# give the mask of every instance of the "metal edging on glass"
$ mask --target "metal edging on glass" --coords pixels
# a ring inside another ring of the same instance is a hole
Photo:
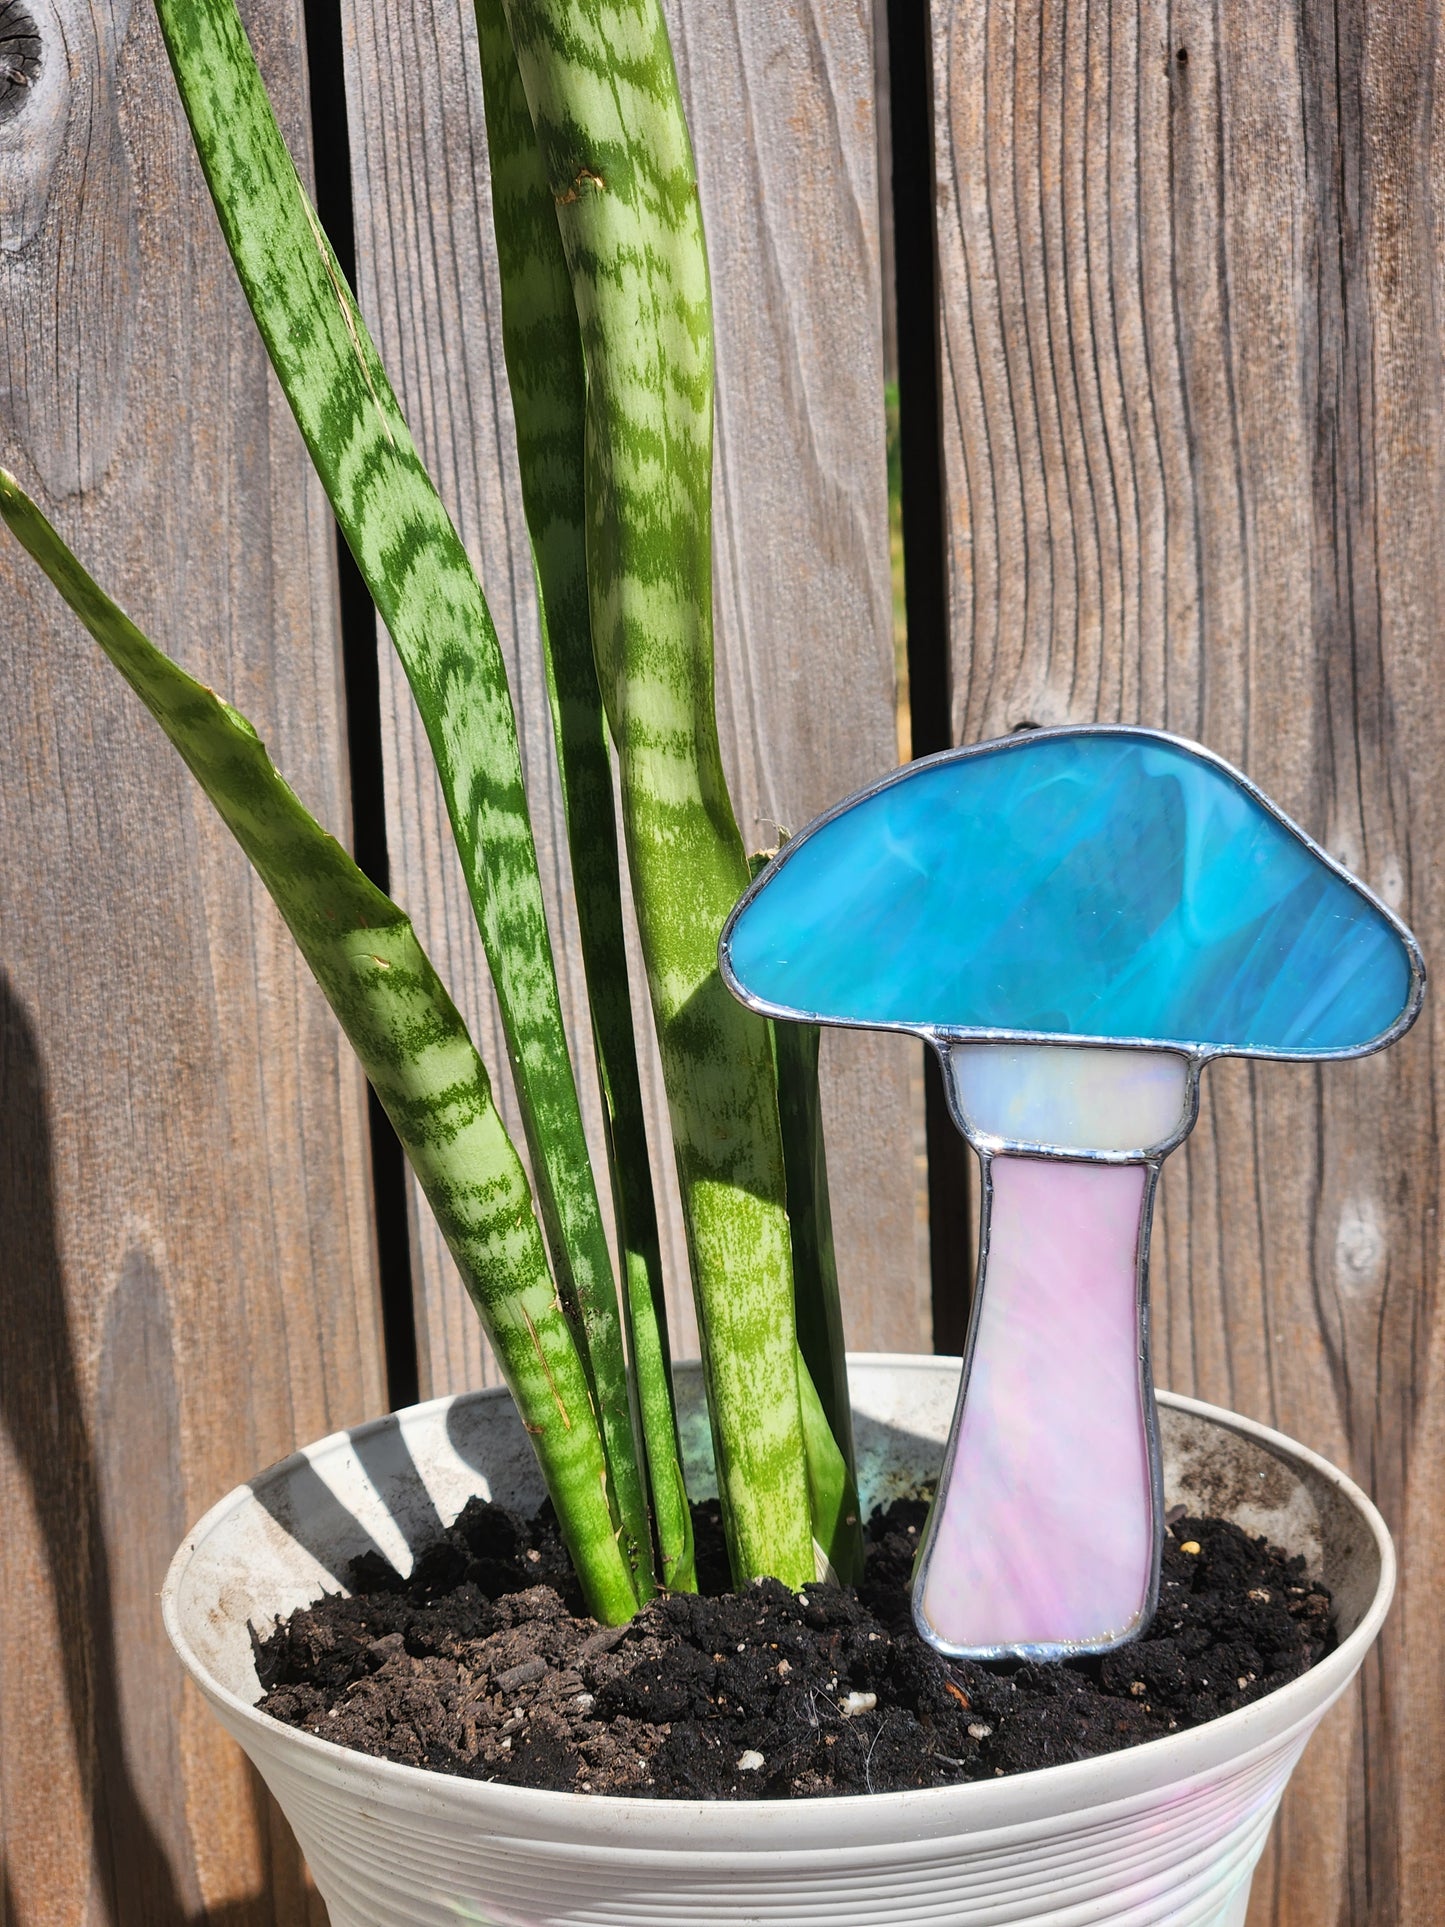
[[[994,1158],[1000,1155],[1085,1164],[1144,1165],[1146,1174],[1135,1253],[1135,1298],[1138,1392],[1147,1460],[1152,1529],[1150,1574],[1143,1606],[1127,1627],[1104,1645],[1087,1640],[970,1648],[952,1646],[932,1633],[919,1612],[914,1618],[921,1635],[943,1655],[960,1658],[1046,1660],[1110,1652],[1129,1642],[1157,1608],[1164,1532],[1162,1458],[1151,1362],[1151,1318],[1148,1269],[1157,1186],[1163,1159],[1185,1139],[1197,1120],[1201,1071],[1213,1058],[1230,1056],[1282,1062],[1314,1063],[1367,1057],[1387,1047],[1411,1027],[1421,1009],[1426,980],[1425,963],[1413,933],[1398,915],[1224,757],[1184,737],[1131,724],[1064,725],[946,750],[902,766],[823,812],[786,843],[733,907],[718,941],[719,970],[729,990],[746,1007],[767,1018],[917,1036],[938,1052],[953,1120],[981,1159],[982,1191],[979,1261],[958,1394],[938,1486],[942,1494],[952,1478],[979,1332],[992,1232]],[[744,987],[731,967],[731,935],[753,900],[816,832],[849,810],[929,767],[1025,748],[1043,739],[1132,738],[1173,747],[1218,769],[1317,861],[1378,913],[1399,938],[1408,960],[1409,992],[1397,1018],[1382,1032],[1361,1044],[1320,1050],[1291,1050],[1178,1038],[1107,1036],[845,1018],[773,1004]],[[1186,1092],[1179,1125],[1166,1141],[1133,1150],[1100,1150],[1005,1138],[970,1128],[958,1103],[949,1047],[957,1043],[1039,1044],[1067,1048],[1168,1051],[1186,1060]],[[915,1562],[912,1587],[916,1602],[923,1598],[943,1510],[934,1501]]]
[[[718,941],[719,968],[727,988],[747,1008],[770,1018],[854,1029],[915,1035],[936,1046],[953,1042],[1039,1043],[1125,1049],[1170,1049],[1193,1058],[1202,1066],[1218,1056],[1301,1063],[1349,1060],[1369,1056],[1389,1046],[1411,1026],[1420,1012],[1427,972],[1418,943],[1409,927],[1376,893],[1343,866],[1237,768],[1215,752],[1187,738],[1136,724],[1087,724],[1035,730],[941,751],[897,768],[821,813],[782,846],[732,909]],[[1215,766],[1238,785],[1313,856],[1378,911],[1401,940],[1409,961],[1410,993],[1398,1018],[1383,1032],[1361,1045],[1314,1051],[1284,1050],[1173,1038],[1125,1037],[847,1019],[773,1004],[751,993],[732,972],[730,949],[732,931],[754,898],[815,833],[855,806],[929,768],[987,754],[1008,753],[1042,741],[1089,737],[1121,737],[1168,744]]]
[[[979,1156],[1014,1155],[1056,1160],[1121,1165],[1161,1161],[1187,1138],[1198,1119],[1202,1059],[1175,1046],[1113,1044],[1116,1049],[1145,1048],[1156,1051],[1165,1050],[1184,1059],[1186,1067],[1185,1099],[1179,1128],[1165,1139],[1135,1148],[1105,1150],[1026,1139],[1010,1139],[997,1134],[978,1131],[965,1120],[960,1104],[955,1103],[952,1063],[947,1045],[958,1040],[930,1038],[939,1057],[951,1116],[956,1127]],[[1081,1047],[1100,1048],[1096,1041],[1051,1039],[1050,1043]],[[1032,1043],[1045,1041],[1031,1036],[1021,1041]]]
[[[1163,1154],[1133,1161],[1147,1166],[1135,1255],[1135,1297],[1138,1388],[1147,1460],[1151,1518],[1151,1565],[1141,1610],[1118,1636],[1103,1644],[1091,1641],[1026,1643],[984,1647],[953,1646],[935,1635],[916,1609],[913,1622],[921,1637],[944,1657],[992,1660],[1050,1661],[1107,1654],[1129,1644],[1156,1613],[1159,1595],[1164,1529],[1162,1450],[1152,1370],[1149,1257],[1156,1192]],[[945,1492],[951,1482],[972,1370],[987,1276],[993,1206],[992,1151],[981,1150],[982,1199],[979,1258],[957,1397],[935,1495]],[[942,1513],[936,1497],[929,1509],[909,1588],[915,1601],[922,1601]],[[1062,1158],[1058,1161],[1099,1162],[1098,1158]]]

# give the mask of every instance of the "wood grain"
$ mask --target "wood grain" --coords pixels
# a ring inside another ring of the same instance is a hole
[[[865,0],[809,0],[699,8],[669,0],[667,11],[696,150],[711,264],[718,344],[715,536],[719,724],[735,809],[748,848],[764,848],[897,762],[887,509],[872,6]],[[823,1036],[824,1114],[845,1329],[853,1349],[931,1350],[927,1229],[919,1214],[915,1152],[923,1128],[916,1048],[905,1039],[833,1030]]]
[[[797,5],[672,10],[670,17],[698,152],[718,312],[718,674],[724,750],[745,839],[761,848],[894,760],[870,8]],[[536,613],[503,369],[480,90],[470,6],[363,3],[348,11],[346,52],[360,296],[422,449],[481,571],[508,658],[576,1065],[592,1142],[602,1145],[537,636]],[[849,1337],[856,1346],[927,1346],[926,1236],[915,1213],[912,1047],[850,1038],[828,1047],[825,1091]],[[494,1070],[505,1063],[484,969],[411,701],[384,652],[382,675],[388,830],[394,894],[408,906]],[[483,1382],[495,1373],[435,1229],[412,1199],[422,1387],[437,1391]],[[647,1020],[644,1068],[675,1352],[697,1349],[658,1067]]]
[[[161,1632],[155,1595],[186,1524],[259,1465],[384,1404],[362,1086],[334,1023],[258,883],[163,738],[16,547],[0,547],[11,721],[0,763],[0,1498],[6,1525],[0,1552],[0,1917],[12,1922],[296,1924],[316,1918],[295,1848],[237,1752],[183,1682]],[[36,97],[0,120],[0,457],[39,493],[70,543],[161,644],[251,714],[307,803],[344,833],[348,811],[329,519],[225,259],[151,14],[57,1],[30,7],[43,32]],[[306,152],[299,7],[259,0],[248,18],[285,122]]]
[[[1430,680],[1444,641],[1445,431],[1440,329],[1445,160],[1438,8],[1220,7],[1198,0],[933,0],[943,381],[956,740],[974,740],[1031,722],[1136,719],[1201,739],[1235,761],[1409,919],[1430,958],[1445,933],[1439,859],[1445,723]],[[1385,1056],[1343,1066],[1218,1065],[1191,1145],[1167,1166],[1154,1269],[1159,1380],[1277,1424],[1355,1472],[1384,1508],[1403,1552],[1402,1595],[1359,1690],[1312,1744],[1257,1880],[1250,1927],[1422,1927],[1445,1916],[1442,1600],[1434,1542],[1445,1514],[1436,1086],[1441,1019],[1431,1004],[1414,1033]]]

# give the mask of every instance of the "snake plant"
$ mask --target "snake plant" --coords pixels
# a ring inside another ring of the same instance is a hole
[[[336,516],[405,669],[433,751],[464,876],[496,988],[536,1193],[494,1107],[486,1070],[406,917],[301,808],[245,719],[163,656],[98,588],[10,476],[0,477],[0,513],[161,724],[267,885],[386,1108],[458,1264],[537,1451],[591,1610],[618,1623],[656,1590],[694,1584],[691,1531],[669,1376],[656,1206],[651,1192],[623,937],[620,850],[626,852],[667,1090],[733,1576],[772,1575],[800,1587],[825,1564],[847,1577],[860,1551],[817,1105],[816,1042],[776,1049],[767,1024],[731,999],[717,973],[717,936],[750,871],[723,778],[713,706],[711,531],[713,364],[708,273],[692,152],[659,0],[477,0],[508,365],[604,1110],[621,1279],[614,1274],[567,1047],[503,659],[482,586],[416,449],[368,330],[284,145],[233,0],[155,0],[174,74],[236,273]],[[614,752],[623,802],[620,838],[612,805]]]

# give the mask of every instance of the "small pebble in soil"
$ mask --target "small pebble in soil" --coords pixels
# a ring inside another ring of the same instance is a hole
[[[352,1567],[350,1594],[332,1594],[254,1639],[266,1713],[343,1745],[410,1765],[530,1787],[647,1797],[785,1798],[935,1786],[995,1777],[1135,1745],[1246,1705],[1304,1671],[1332,1645],[1329,1595],[1293,1560],[1224,1521],[1170,1515],[1158,1611],[1141,1638],[1110,1654],[1054,1664],[948,1662],[919,1639],[912,1625],[906,1588],[926,1507],[900,1499],[868,1523],[868,1564],[857,1589],[818,1582],[796,1596],[772,1580],[730,1593],[716,1502],[694,1509],[705,1592],[658,1597],[624,1627],[602,1628],[585,1614],[550,1508],[528,1523],[500,1507],[473,1500],[443,1539],[423,1552],[405,1581],[375,1552]]]

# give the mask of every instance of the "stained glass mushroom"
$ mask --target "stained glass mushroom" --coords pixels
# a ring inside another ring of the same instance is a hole
[[[1148,1341],[1147,1254],[1159,1164],[1195,1121],[1201,1066],[1220,1054],[1298,1060],[1356,1057],[1386,1046],[1414,1020],[1425,985],[1420,951],[1406,927],[1231,767],[1197,746],[1141,729],[1096,727],[1035,732],[924,760],[847,801],[788,843],[737,907],[721,939],[722,969],[736,995],[770,1017],[915,1032],[938,1050],[953,1117],[983,1161],[981,1259],[957,1414],[914,1577],[914,1616],[925,1638],[953,1655],[1050,1657],[1111,1648],[1137,1632],[1154,1609],[1163,1531],[1159,1455]]]

